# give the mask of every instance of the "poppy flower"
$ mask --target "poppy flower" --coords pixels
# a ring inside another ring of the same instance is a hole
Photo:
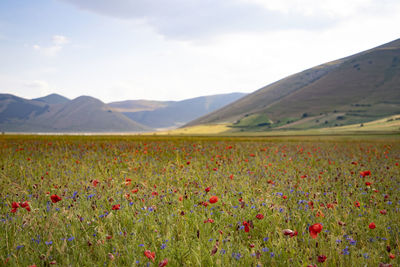
[[[373,222],[372,221],[369,225],[370,230],[371,229],[375,229],[376,227],[375,223]]]
[[[249,224],[247,221],[244,221],[243,224],[245,227],[245,232],[249,232],[250,231]]]
[[[145,250],[144,253],[145,256],[149,259],[153,261],[154,261],[155,257],[155,252],[151,252],[150,250]]]
[[[25,208],[28,212],[31,211],[28,201],[23,202],[19,203],[19,204],[21,208]]]
[[[319,232],[320,233],[322,231],[323,227],[320,223],[315,223],[317,224],[314,224],[309,227],[309,231],[312,238],[317,238]]]
[[[282,196],[283,199],[287,199],[287,196],[285,195]]]
[[[256,218],[260,220],[264,218],[264,215],[262,214],[258,214],[257,213]]]
[[[92,181],[92,184],[95,188],[99,182],[96,178],[95,180]]]
[[[380,213],[383,215],[387,214],[387,212],[384,208],[383,210],[380,210]]]
[[[394,254],[390,253],[389,256],[390,259],[395,259],[396,256]]]
[[[282,231],[284,235],[289,235],[290,237],[297,236],[298,234],[298,232],[296,231],[294,231],[290,229],[285,229]]]
[[[366,187],[367,186],[370,186],[371,184],[371,182],[365,182]]]
[[[212,196],[209,200],[210,203],[213,204],[217,202],[218,202],[218,197],[216,196]]]
[[[360,207],[360,203],[357,201],[354,202],[355,207],[359,207],[358,208]]]
[[[112,206],[112,210],[119,210],[120,208],[120,204],[117,204]]]
[[[368,176],[371,175],[371,171],[369,170],[365,171],[361,171],[360,174],[362,177]]]
[[[12,208],[15,209],[19,208],[19,206],[20,206],[18,202],[13,202],[12,204]]]
[[[59,195],[54,194],[50,196],[52,203],[56,203],[60,201],[61,201],[61,197],[57,196]]]
[[[18,208],[19,208],[19,203],[15,202],[12,203],[12,208],[10,212],[15,213],[16,213]]]
[[[158,266],[161,267],[163,267],[167,265],[168,263],[168,259],[166,258],[164,259],[160,262]]]
[[[131,191],[133,193],[137,193],[138,192],[138,188],[136,188]]]
[[[317,261],[322,263],[326,261],[327,257],[328,256],[323,255],[319,255],[317,260],[319,260]]]
[[[205,192],[209,192],[211,189],[211,187],[207,187],[206,189],[205,187]]]

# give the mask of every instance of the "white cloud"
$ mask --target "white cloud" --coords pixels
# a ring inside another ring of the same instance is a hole
[[[60,35],[54,35],[52,38],[54,46],[55,45],[61,46],[68,43],[69,43],[69,41],[67,37]]]
[[[49,88],[49,86],[47,82],[42,80],[35,80],[33,81],[29,81],[24,83],[24,86],[29,88],[36,89],[44,89]]]
[[[49,57],[53,57],[57,55],[63,48],[65,45],[69,43],[69,39],[66,37],[62,35],[54,35],[52,38],[52,42],[50,46],[46,46],[44,47],[37,44],[33,45],[33,49],[37,51],[39,51],[44,55]]]
[[[33,80],[31,81],[27,81],[23,82],[23,87],[24,87],[31,91],[32,96],[35,97],[35,95],[38,96],[44,96],[52,93],[53,91],[48,82],[44,80]],[[34,91],[34,95],[33,93]]]
[[[323,16],[317,13],[309,14],[304,14],[295,10],[289,9],[284,12],[279,9],[263,8],[264,6],[256,1],[250,0],[247,1],[241,0],[132,0],[61,0],[71,3],[79,8],[100,14],[117,18],[137,21],[148,24],[157,32],[167,37],[187,40],[200,39],[206,37],[235,32],[252,32],[275,31],[286,29],[308,29],[310,30],[321,29],[331,26],[334,21],[331,18]]]

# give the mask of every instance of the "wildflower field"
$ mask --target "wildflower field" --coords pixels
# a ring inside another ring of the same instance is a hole
[[[265,138],[105,136],[90,137],[74,136],[0,136],[0,266],[288,266],[400,266],[400,137],[361,137],[355,138],[333,137]]]

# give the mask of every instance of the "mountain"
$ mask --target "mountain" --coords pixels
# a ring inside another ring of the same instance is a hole
[[[244,96],[244,93],[231,93],[229,94],[225,94],[205,96],[188,99],[180,101],[155,101],[137,100],[109,103],[108,105],[113,108],[113,110],[122,112],[125,115],[135,121],[152,128],[173,128],[181,126],[190,121],[231,103]]]
[[[231,127],[243,131],[252,130],[285,129],[296,129],[317,128],[367,122],[400,113],[400,38],[384,45],[344,58],[317,66],[287,77],[264,87],[222,108],[193,121],[184,126],[190,126],[206,124],[227,124]]]
[[[44,97],[33,99],[31,100],[42,102],[49,104],[62,104],[66,103],[70,101],[71,100],[67,98],[58,94],[51,94]]]
[[[7,94],[0,94],[0,131],[30,132],[133,132],[150,130],[150,129],[131,120],[122,114],[111,110],[106,104],[95,98],[87,96],[82,96],[64,103],[49,104],[49,102],[63,99],[59,97],[45,97],[46,102],[42,99],[30,100]]]
[[[114,102],[107,104],[114,110],[120,112],[131,113],[143,111],[153,111],[157,109],[166,107],[171,104],[175,102],[173,101],[163,101],[141,100],[125,100],[127,101]]]

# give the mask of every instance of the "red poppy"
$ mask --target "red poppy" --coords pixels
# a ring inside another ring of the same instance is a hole
[[[59,195],[54,194],[52,196],[51,194],[51,198],[50,196],[52,202],[55,203],[59,202],[60,200],[61,202],[61,197],[57,196]]]
[[[216,196],[212,196],[209,200],[210,203],[213,204],[217,202],[218,201],[218,197]]]
[[[356,202],[355,200],[354,205],[359,208],[360,206],[360,204],[357,200]]]
[[[376,227],[375,223],[373,222],[372,221],[369,225],[370,230],[371,229],[375,229]]]
[[[205,187],[205,192],[209,192],[211,189],[211,187],[207,187],[206,189]]]
[[[112,206],[112,210],[119,210],[120,208],[120,204],[117,204]]]
[[[146,250],[145,249],[144,254],[147,258],[152,260],[153,262],[155,258],[155,252],[151,252],[150,250]]]
[[[389,256],[390,259],[395,259],[396,256],[394,254],[390,253]]]
[[[366,187],[367,186],[370,186],[371,184],[371,182],[365,182]]]
[[[311,208],[313,210],[314,209],[314,205],[313,201],[309,201],[308,204]]]
[[[12,204],[12,208],[15,209],[19,208],[19,206],[20,206],[18,202],[13,202]]]
[[[387,213],[388,212],[384,209],[382,210],[380,210],[380,212],[382,215],[386,215]]]
[[[99,182],[96,178],[95,180],[92,181],[92,184],[95,188]]]
[[[328,256],[323,255],[319,255],[318,258],[318,262],[321,262],[322,263],[326,261],[327,257]]]
[[[360,174],[362,177],[368,176],[371,175],[371,171],[369,170],[365,171],[361,171]]]
[[[264,215],[262,214],[258,214],[257,213],[256,218],[260,220],[264,218]]]
[[[247,221],[244,221],[243,224],[245,227],[245,232],[249,232],[250,231],[249,224]]]
[[[19,204],[21,208],[25,208],[27,211],[31,211],[28,201],[23,202],[19,203]]]
[[[167,265],[168,263],[168,259],[166,258],[164,259],[160,262],[158,266],[161,267],[163,267]]]
[[[309,227],[309,231],[312,238],[317,238],[319,232],[320,233],[322,231],[323,227],[320,223],[315,223],[317,224],[314,224]]]
[[[298,232],[296,231],[294,231],[290,229],[284,229],[283,232],[284,235],[289,235],[291,237],[297,236],[298,234]]]
[[[283,199],[287,199],[287,196],[285,195],[282,196]]]
[[[131,191],[133,193],[137,193],[138,192],[138,188],[136,188]]]
[[[11,211],[12,213],[16,213],[18,208],[19,208],[19,203],[15,202],[12,203],[12,207]]]

